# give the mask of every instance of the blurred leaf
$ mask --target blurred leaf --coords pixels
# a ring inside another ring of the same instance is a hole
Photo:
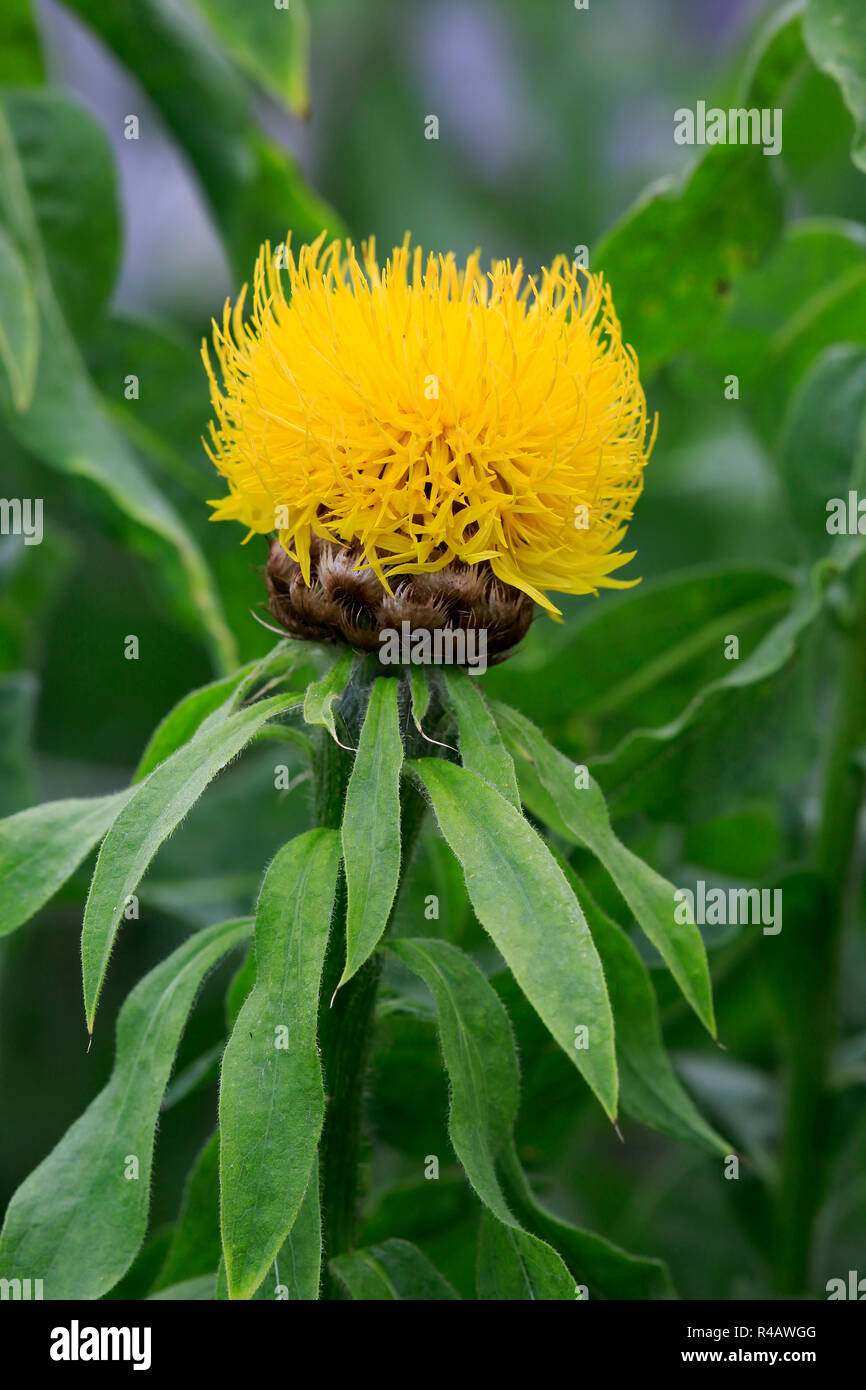
[[[82,341],[101,319],[112,292],[120,264],[121,242],[114,161],[107,135],[94,118],[58,90],[13,90],[4,94],[3,104],[23,175],[49,279],[64,318],[76,339]]]
[[[194,0],[240,68],[299,116],[306,116],[309,111],[309,19],[304,0],[293,0],[285,9],[272,5],[248,5],[240,7],[232,0]]]
[[[724,310],[732,281],[767,255],[782,230],[782,202],[770,166],[760,147],[714,146],[701,158],[684,184],[654,186],[600,243],[593,255],[593,263],[611,285],[617,312],[645,375],[713,331]]]
[[[34,676],[27,672],[13,672],[0,676],[0,816],[9,816],[33,801],[34,791],[30,752],[38,691],[38,684]]]
[[[39,38],[34,18],[32,0],[4,0],[0,15],[0,84],[41,83],[44,79],[44,69]]]
[[[444,667],[443,677],[449,700],[456,714],[458,724],[460,755],[463,766],[478,774],[518,810],[520,805],[516,776],[512,759],[503,743],[495,722],[486,705],[481,692],[466,673]]]
[[[0,537],[0,671],[39,667],[43,664],[45,631],[58,600],[66,594],[70,567],[75,551],[66,533],[53,525],[38,545],[27,544],[23,537],[14,535]]]
[[[786,779],[801,776],[808,761],[807,686],[811,676],[807,660],[812,629],[823,607],[824,573],[812,575],[791,606],[748,655],[730,663],[730,671],[701,689],[676,719],[657,728],[635,728],[615,749],[593,761],[593,768],[604,785],[613,815],[624,816],[641,810],[655,819],[687,822],[705,820],[755,791],[778,784],[778,769],[784,766]],[[792,720],[802,731],[793,747],[781,733]]]
[[[789,576],[773,569],[735,566],[690,570],[644,584],[637,591],[591,606],[575,623],[567,625],[558,641],[539,631],[538,641],[524,649],[516,659],[486,674],[486,691],[523,710],[552,735],[569,737],[580,750],[582,759],[610,749],[637,726],[657,725],[675,717],[708,682],[729,669],[724,657],[724,637],[735,632],[743,642],[755,634],[759,637],[790,604],[795,589]]]
[[[645,934],[661,954],[684,995],[711,1034],[715,1035],[711,989],[705,951],[697,926],[675,921],[675,888],[629,850],[613,832],[602,792],[591,778],[585,786],[576,785],[573,765],[550,745],[530,721],[503,705],[494,710],[507,743],[530,763],[535,777],[529,783],[529,807],[555,828],[565,828],[568,838],[590,850],[605,867]]]
[[[342,825],[342,842],[348,901],[346,916],[346,962],[338,987],[342,987],[369,958],[385,930],[397,890],[401,861],[400,773],[404,758],[397,703],[398,681],[380,676],[372,685],[356,758],[347,787]]]
[[[190,938],[137,985],[121,1010],[118,1022],[116,1059],[110,1082],[55,1148],[18,1189],[9,1206],[0,1240],[0,1265],[6,1277],[31,1277],[38,1268],[49,1299],[98,1299],[113,1286],[132,1262],[146,1232],[152,1156],[159,1107],[189,1010],[208,970],[250,934],[250,920],[221,923]],[[138,1162],[137,1180],[129,1180],[126,1173],[133,1159]]]
[[[827,505],[833,500],[843,503],[846,532],[849,525],[849,491],[866,484],[866,472],[863,467],[866,450],[866,348],[840,346],[827,349],[816,361],[791,400],[784,422],[781,445],[780,468],[791,511],[804,549],[809,556],[816,559],[838,543],[829,531],[831,516]],[[856,531],[859,513],[855,515],[855,536],[866,535],[866,514],[862,518],[862,531]]]
[[[195,736],[140,783],[113,824],[101,848],[86,905],[82,933],[82,966],[88,1031],[92,1033],[94,1017],[117,928],[128,901],[163,841],[179,824],[217,773],[230,762],[268,721],[300,702],[300,695],[283,695],[264,700],[237,712],[214,726],[200,729]]]
[[[860,0],[808,0],[804,20],[804,35],[806,43],[816,63],[839,83],[845,100],[855,120],[856,132],[851,158],[866,173],[866,13]]]
[[[278,245],[290,228],[297,243],[311,241],[326,227],[334,235],[342,234],[342,224],[330,208],[308,189],[295,160],[256,131],[244,82],[200,14],[192,8],[157,0],[141,0],[133,6],[128,0],[67,0],[69,8],[88,24],[139,81],[190,160],[220,226],[239,283],[248,279],[260,244],[267,239]]]
[[[580,1071],[610,1117],[616,1114],[617,1084],[612,1017],[602,969],[580,907],[543,841],[514,808],[473,772],[438,759],[421,759],[412,765],[429,794],[439,827],[463,867],[469,897],[478,919],[491,936],[525,994],[558,1043]],[[577,1046],[579,1027],[587,1030],[589,1047]],[[545,922],[545,932],[538,934],[537,923]]]
[[[50,899],[104,835],[131,794],[128,789],[112,795],[49,802],[20,812],[0,822],[0,936],[9,933],[31,917]]]
[[[4,230],[0,226],[0,356],[7,375],[14,409],[22,413],[29,408],[35,387],[39,337],[38,309],[27,271],[13,244]]]
[[[777,249],[761,268],[740,280],[728,314],[717,335],[696,346],[696,350],[726,371],[740,376],[741,396],[767,439],[775,439],[783,413],[780,408],[823,349],[838,342],[865,343],[866,335],[866,229],[857,223],[826,218],[801,221],[788,228]]]
[[[666,1265],[658,1259],[631,1254],[595,1233],[580,1229],[549,1213],[534,1197],[513,1145],[503,1154],[503,1168],[508,1196],[526,1223],[554,1245],[561,1254],[578,1284],[585,1284],[592,1295],[614,1299],[667,1299],[676,1297]]]
[[[775,799],[755,802],[727,815],[688,828],[684,838],[683,859],[688,863],[694,863],[719,875],[749,880],[762,877],[783,852],[783,843],[780,812]]]
[[[372,1301],[406,1300],[417,1301],[435,1301],[454,1300],[459,1296],[417,1247],[405,1240],[391,1239],[379,1245],[336,1257],[329,1262],[329,1267],[353,1300]]]
[[[242,1007],[224,1056],[220,1093],[220,1141],[221,1233],[230,1297],[248,1299],[259,1286],[293,1226],[309,1182],[324,1118],[325,1100],[317,1042],[318,998],[340,860],[340,843],[336,830],[316,829],[289,842],[270,865],[258,901],[255,926],[256,981]]]
[[[5,410],[10,431],[29,450],[63,473],[90,480],[130,524],[129,531],[138,548],[170,561],[159,570],[179,565],[182,578],[177,576],[181,607],[207,634],[220,658],[229,666],[234,665],[233,640],[221,616],[212,579],[201,554],[171,506],[153,485],[107,420],[62,317],[49,276],[45,250],[11,127],[0,111],[0,215],[29,268],[40,311],[40,351],[35,395],[28,413]],[[62,132],[69,112],[69,124],[75,128],[76,110],[69,102],[62,113],[53,96],[49,102]],[[71,154],[53,141],[43,153],[60,164]],[[43,94],[35,94],[28,99],[34,109]]]

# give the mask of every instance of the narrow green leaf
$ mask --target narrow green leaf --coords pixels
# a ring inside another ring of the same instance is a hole
[[[0,359],[7,375],[13,406],[16,411],[21,412],[28,410],[35,386],[39,339],[38,309],[27,271],[14,245],[4,230],[0,226]]]
[[[545,820],[552,810],[557,829],[565,828],[570,839],[588,848],[605,867],[649,940],[658,949],[685,996],[709,1031],[715,1035],[710,979],[704,946],[698,928],[692,923],[678,923],[675,917],[674,887],[625,847],[613,831],[601,790],[591,777],[586,786],[576,787],[573,764],[549,744],[531,722],[507,706],[496,705],[496,717],[510,748],[531,764],[544,798],[529,795],[527,805]]]
[[[82,932],[82,961],[87,1029],[92,1033],[94,1016],[114,939],[125,906],[163,841],[175,829],[217,773],[234,758],[266,722],[300,702],[300,695],[288,694],[261,701],[235,713],[214,727],[200,729],[193,738],[154,770],[137,788],[112,826],[102,846],[87,901]]]
[[[450,1085],[449,1133],[454,1150],[473,1189],[504,1231],[489,1238],[506,1252],[509,1265],[527,1273],[520,1275],[521,1297],[571,1297],[571,1280],[557,1253],[542,1241],[521,1229],[504,1199],[496,1171],[496,1159],[510,1139],[519,1102],[519,1077],[516,1051],[510,1023],[500,1000],[475,963],[454,945],[437,939],[399,939],[389,944],[389,949],[428,985],[436,1004],[440,1042]]]
[[[582,907],[604,967],[614,1013],[616,1046],[623,1109],[644,1125],[717,1155],[728,1155],[732,1146],[719,1136],[703,1118],[683,1088],[665,1051],[654,988],[647,968],[623,929],[602,911],[583,884],[579,883],[567,862],[556,856]]]
[[[394,678],[379,677],[372,686],[357,753],[347,790],[342,828],[342,838],[348,898],[346,924],[347,956],[340,986],[351,978],[372,953],[385,930],[398,885],[401,857],[400,832],[400,774],[404,755],[398,716],[398,683]]]
[[[322,1241],[318,1170],[318,1159],[314,1163],[305,1195],[292,1229],[265,1277],[251,1297],[251,1301],[314,1301],[318,1299],[321,1279]],[[229,1298],[225,1262],[222,1258],[217,1269],[215,1299],[225,1302]]]
[[[602,968],[579,904],[546,846],[522,816],[477,774],[441,760],[423,759],[413,764],[431,798],[439,827],[463,867],[469,897],[478,919],[491,936],[524,993],[549,1030],[581,1072],[611,1118],[616,1114],[617,1084],[612,1015]]]
[[[421,1250],[406,1240],[390,1239],[377,1245],[336,1257],[330,1261],[329,1267],[354,1301],[444,1301],[457,1299],[458,1295]]]
[[[140,981],[124,1004],[118,1020],[116,1060],[109,1083],[48,1156],[23,1183],[12,1198],[0,1238],[0,1269],[5,1277],[42,1277],[46,1299],[96,1300],[113,1287],[133,1261],[146,1231],[153,1146],[159,1108],[186,1020],[206,972],[250,933],[252,922],[245,919],[215,925],[195,935]]]
[[[339,743],[335,726],[334,705],[343,694],[351,674],[354,657],[354,651],[343,646],[334,664],[324,677],[308,686],[304,700],[303,712],[305,721],[309,724],[326,727],[335,741]]]
[[[476,773],[493,786],[503,797],[519,810],[520,799],[513,761],[503,742],[496,724],[478,687],[465,672],[445,667],[443,671],[444,680],[450,702],[457,716],[460,754],[463,766]]]
[[[77,798],[46,803],[18,813],[0,822],[0,936],[7,934],[29,919],[60,887],[104,835],[131,795],[130,789],[115,794],[94,798]]]
[[[554,1256],[555,1264],[551,1263],[552,1250],[542,1242],[496,1220],[489,1212],[484,1212],[479,1228],[476,1277],[477,1296],[480,1300],[497,1301],[542,1300],[570,1300],[574,1298],[574,1283],[567,1268],[558,1256]]]
[[[243,1005],[224,1056],[220,1097],[221,1232],[230,1298],[249,1299],[259,1286],[292,1227],[308,1186],[324,1118],[324,1092],[317,1043],[318,997],[340,859],[340,840],[336,830],[314,829],[294,839],[280,851],[267,872],[257,907],[255,931],[256,981]]]

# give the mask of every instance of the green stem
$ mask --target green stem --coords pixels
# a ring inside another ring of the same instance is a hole
[[[861,558],[852,577],[852,602],[844,637],[837,702],[831,731],[824,781],[821,818],[815,852],[815,865],[827,888],[828,909],[825,920],[817,925],[810,955],[809,1018],[791,1019],[793,1040],[789,1059],[779,1179],[776,1258],[776,1282],[782,1292],[793,1294],[808,1291],[814,1223],[823,1194],[828,1113],[827,1079],[835,1033],[843,939],[848,912],[858,824],[864,788],[864,772],[853,757],[866,743],[866,558]]]
[[[341,873],[320,998],[320,1042],[328,1101],[320,1157],[321,1199],[325,1267],[323,1297],[340,1298],[340,1290],[327,1272],[327,1260],[355,1247],[363,1149],[363,1099],[382,958],[377,953],[334,995],[345,961],[346,886]],[[316,824],[339,828],[352,760],[323,730],[315,750],[314,777]],[[415,787],[406,778],[401,793],[401,873],[390,925],[426,807]]]

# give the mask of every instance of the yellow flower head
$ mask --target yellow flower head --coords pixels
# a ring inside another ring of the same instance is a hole
[[[228,495],[215,503],[214,519],[237,518],[253,533],[275,532],[309,583],[312,537],[351,546],[388,589],[390,576],[437,570],[457,559],[473,565],[487,560],[496,576],[556,613],[544,590],[586,594],[625,583],[609,576],[633,557],[618,549],[642,486],[642,471],[652,444],[635,354],[623,340],[606,283],[558,257],[539,279],[524,280],[522,266],[498,260],[485,275],[476,252],[461,271],[452,255],[426,258],[406,240],[380,269],[372,242],[363,246],[360,261],[352,244],[323,247],[325,234],[295,255],[263,245],[255,269],[252,315],[243,320],[244,291],[213,332],[224,385],[218,384],[204,346],[214,412],[208,453],[230,486]]]

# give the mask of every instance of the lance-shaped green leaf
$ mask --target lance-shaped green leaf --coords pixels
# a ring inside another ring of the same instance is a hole
[[[437,939],[402,939],[390,943],[389,949],[428,985],[436,1005],[441,1048],[450,1084],[449,1133],[455,1152],[469,1181],[503,1233],[490,1236],[492,1243],[502,1247],[522,1293],[509,1296],[536,1298],[571,1298],[573,1284],[559,1256],[544,1242],[523,1230],[505,1201],[496,1172],[496,1159],[510,1139],[519,1102],[519,1073],[513,1035],[502,1003],[475,963],[455,946]]]
[[[310,724],[327,728],[335,741],[340,743],[335,726],[334,706],[343,694],[351,674],[354,657],[353,650],[343,647],[333,666],[320,680],[313,682],[308,686],[304,700],[303,712],[305,721]]]
[[[116,1062],[109,1083],[49,1155],[24,1182],[12,1198],[0,1239],[0,1269],[5,1277],[42,1277],[46,1299],[96,1300],[112,1288],[132,1262],[146,1232],[153,1144],[159,1108],[186,1019],[205,975],[226,953],[249,936],[252,922],[246,919],[218,924],[192,936],[139,983],[123,1005],[118,1021]]]
[[[317,1042],[318,999],[340,858],[340,839],[336,830],[314,829],[292,840],[277,854],[264,880],[255,916],[256,983],[243,1005],[224,1056],[220,1094],[220,1168],[222,1241],[230,1298],[249,1299],[261,1283],[293,1225],[309,1183],[324,1118],[324,1091]]]
[[[854,118],[856,130],[852,150],[852,160],[866,173],[866,20],[861,0],[809,0],[804,12],[804,40],[817,66],[833,77],[840,86],[845,102]]]
[[[104,835],[131,795],[130,789],[115,794],[94,798],[77,798],[46,803],[18,813],[0,822],[0,936],[7,934],[29,919],[61,886]]]
[[[300,702],[301,696],[288,693],[255,703],[214,726],[201,728],[193,738],[154,770],[137,788],[115,821],[100,850],[86,906],[82,936],[82,962],[87,1023],[90,1033],[115,934],[124,908],[161,844],[182,820],[217,773],[235,756],[269,720]]]
[[[404,756],[397,704],[398,680],[380,676],[372,686],[357,753],[347,789],[342,828],[342,840],[348,899],[346,921],[347,956],[340,986],[351,978],[372,953],[385,930],[398,885],[401,857],[400,832],[400,773]]]
[[[259,1286],[251,1296],[251,1301],[314,1301],[318,1299],[321,1278],[322,1238],[318,1170],[318,1160],[314,1159],[312,1171],[302,1203],[290,1232]],[[217,1268],[215,1299],[225,1302],[229,1297],[224,1258]]]
[[[587,776],[577,787],[572,763],[551,746],[531,722],[506,706],[496,705],[497,720],[511,749],[530,764],[534,774],[523,787],[524,801],[531,810],[573,840],[589,849],[605,867],[649,940],[658,949],[685,996],[712,1034],[715,1030],[706,950],[695,924],[675,920],[675,888],[629,850],[614,834],[601,790],[593,779]]]
[[[329,1262],[329,1268],[354,1301],[435,1301],[456,1300],[459,1296],[422,1251],[408,1241],[394,1238],[373,1246],[336,1257]]]
[[[624,930],[601,910],[584,885],[580,884],[567,861],[555,856],[580,902],[605,970],[615,1021],[616,1048],[623,1109],[637,1120],[658,1131],[688,1142],[716,1155],[729,1155],[732,1147],[709,1126],[683,1088],[673,1068],[664,1047],[655,992],[647,969]]]
[[[563,1301],[574,1299],[574,1283],[565,1264],[545,1243],[495,1219],[489,1212],[484,1212],[479,1226],[476,1274],[476,1289],[479,1300],[494,1301],[553,1300]]]
[[[465,672],[445,667],[443,673],[448,697],[457,717],[460,755],[463,765],[489,782],[506,800],[519,809],[520,803],[516,774],[511,756],[505,747],[496,724],[478,687]]]
[[[617,1084],[612,1015],[601,964],[577,900],[545,844],[517,810],[473,772],[442,760],[424,759],[412,765],[429,793],[440,829],[463,867],[469,897],[478,919],[491,936],[527,998],[559,1044],[571,1058],[611,1117],[616,1114]]]
[[[0,226],[0,360],[5,370],[14,409],[19,412],[25,411],[31,401],[35,384],[39,337],[38,309],[27,271],[14,245],[4,230]]]

